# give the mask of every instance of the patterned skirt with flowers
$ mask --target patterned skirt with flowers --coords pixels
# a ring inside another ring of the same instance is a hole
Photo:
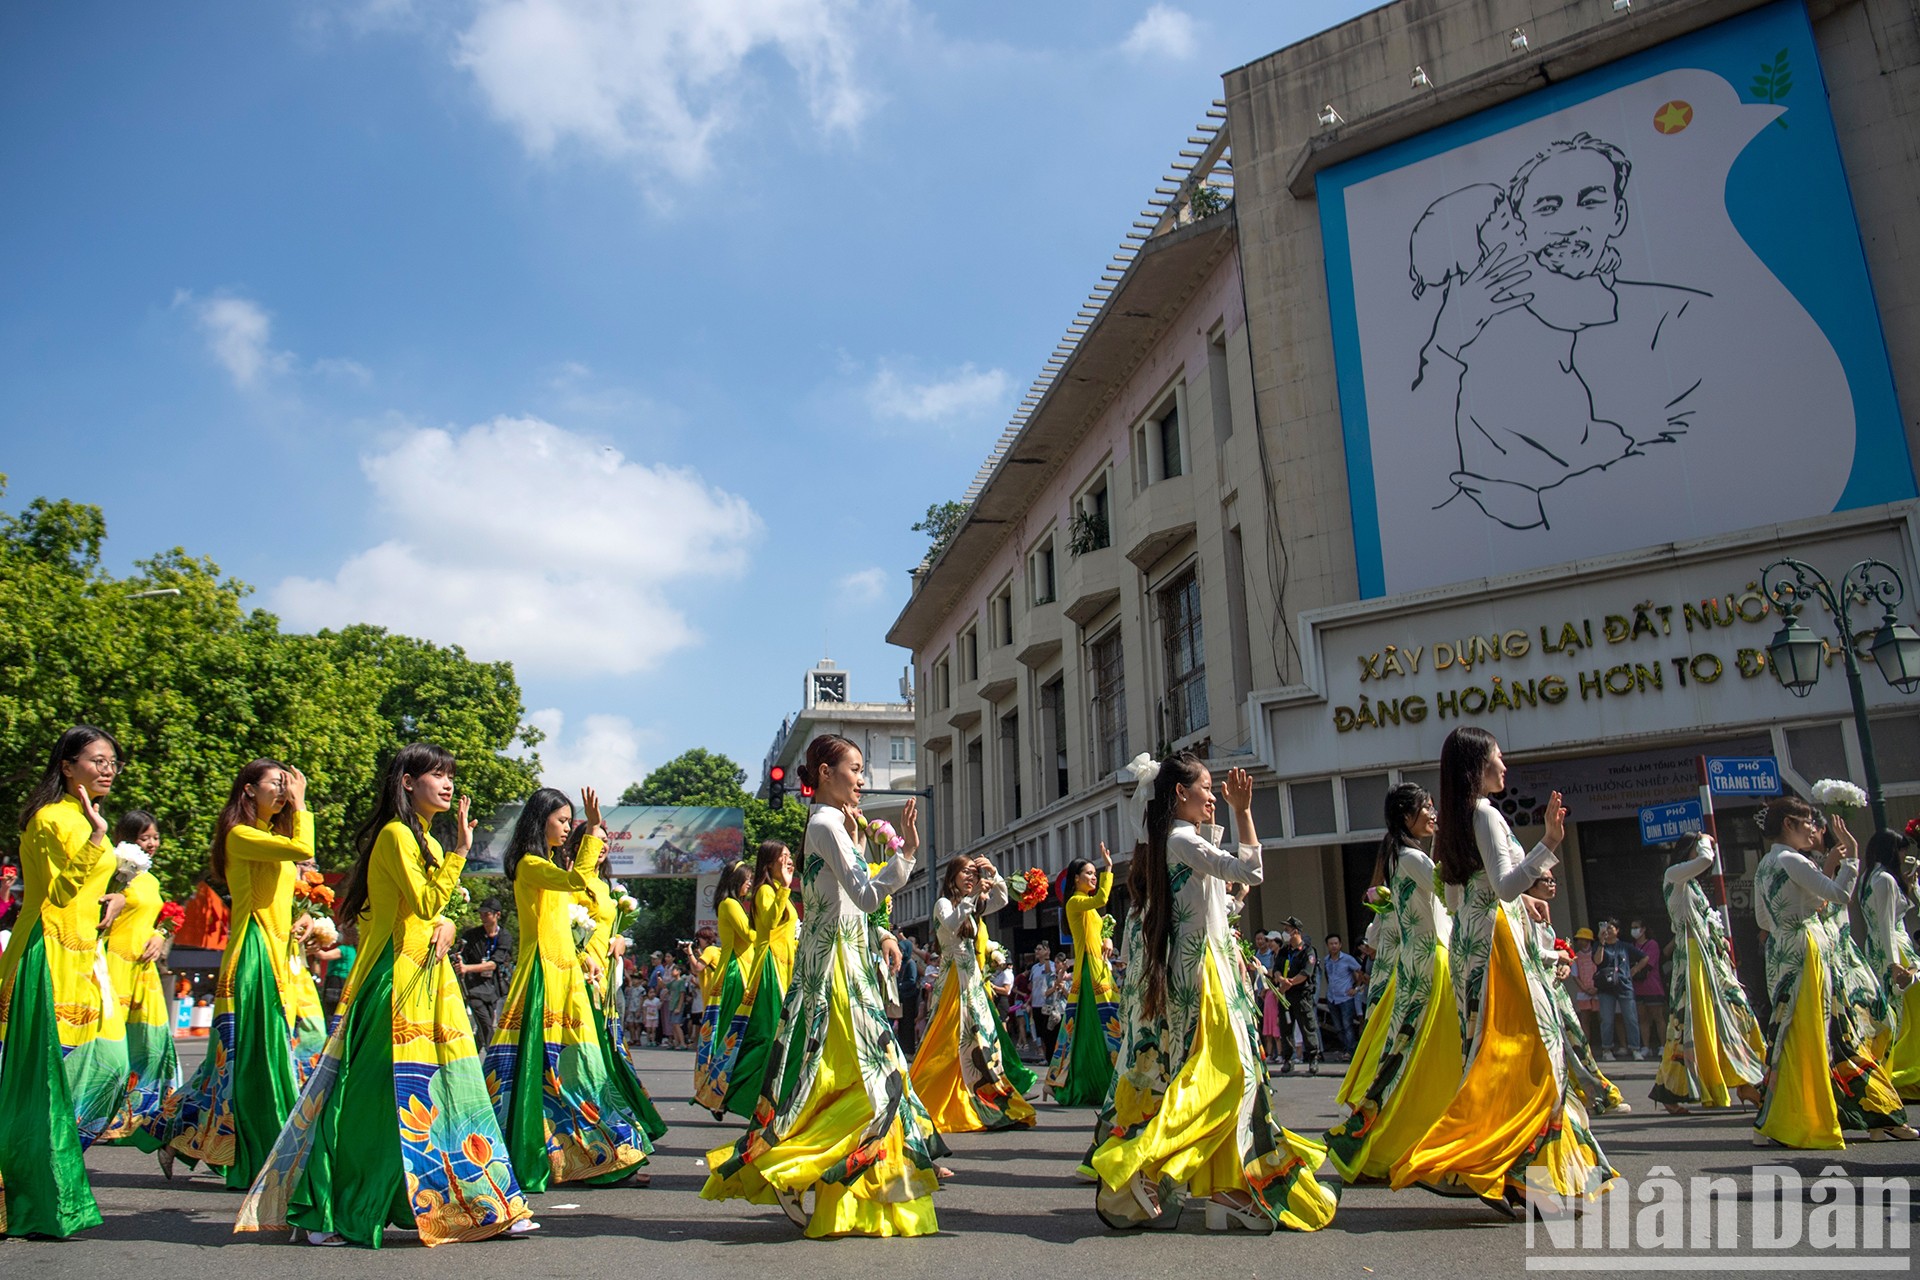
[[[386,1227],[416,1230],[425,1245],[489,1238],[529,1216],[484,1084],[458,980],[444,959],[422,968],[389,942],[361,955],[344,993],[336,1026],[283,1131],[241,1205],[236,1232],[294,1226],[378,1248]]]

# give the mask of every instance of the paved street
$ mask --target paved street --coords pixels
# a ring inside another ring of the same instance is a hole
[[[113,1275],[273,1278],[331,1274],[448,1277],[504,1272],[557,1277],[650,1274],[695,1278],[785,1273],[853,1278],[908,1275],[1165,1276],[1189,1274],[1197,1263],[1222,1276],[1508,1276],[1526,1269],[1526,1228],[1500,1220],[1478,1204],[1370,1188],[1347,1190],[1334,1226],[1315,1235],[1208,1236],[1196,1209],[1176,1233],[1114,1234],[1091,1211],[1091,1191],[1071,1175],[1092,1113],[1040,1106],[1040,1127],[1031,1133],[966,1135],[952,1139],[955,1179],[938,1198],[942,1235],[922,1240],[803,1242],[777,1209],[701,1202],[702,1153],[737,1132],[687,1105],[692,1055],[643,1049],[637,1062],[673,1128],[655,1156],[650,1189],[560,1189],[534,1199],[543,1231],[527,1239],[428,1250],[398,1240],[382,1251],[291,1249],[279,1238],[261,1242],[229,1234],[236,1197],[205,1175],[162,1182],[151,1157],[121,1149],[95,1150],[88,1159],[106,1225],[68,1243],[0,1241],[0,1275],[36,1280]],[[1841,1153],[1759,1152],[1750,1147],[1748,1116],[1654,1117],[1643,1102],[1654,1064],[1622,1064],[1615,1075],[1636,1108],[1635,1115],[1599,1121],[1598,1132],[1616,1166],[1637,1184],[1653,1165],[1668,1165],[1684,1181],[1693,1174],[1737,1174],[1744,1189],[1755,1158],[1796,1168],[1809,1182],[1831,1163],[1855,1173],[1912,1174],[1920,1151],[1904,1143],[1861,1144]],[[1336,1074],[1275,1078],[1276,1098],[1294,1128],[1316,1133],[1335,1119]]]

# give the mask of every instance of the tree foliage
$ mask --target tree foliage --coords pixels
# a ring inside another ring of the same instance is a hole
[[[137,806],[155,813],[163,839],[154,869],[169,895],[183,895],[204,868],[216,816],[240,767],[257,755],[279,758],[307,773],[321,865],[339,868],[349,863],[351,830],[370,808],[382,763],[400,745],[422,738],[440,742],[460,760],[460,786],[481,813],[530,791],[538,777],[538,756],[505,754],[538,743],[538,732],[522,724],[523,705],[511,665],[473,662],[463,651],[361,625],[314,635],[284,634],[273,614],[243,604],[252,589],[211,562],[176,549],[136,563],[132,575],[117,578],[100,567],[107,525],[99,508],[37,498],[15,516],[0,516],[0,792],[16,805],[45,768],[52,744],[69,724],[90,721],[120,739],[124,768],[106,805],[109,816]],[[17,845],[16,823],[0,825],[0,848]],[[179,595],[140,597],[167,588]]]
[[[911,531],[927,533],[931,542],[926,559],[931,561],[937,558],[960,529],[970,508],[968,504],[960,501],[946,501],[930,505],[923,519],[911,526]]]
[[[726,755],[694,747],[651,771],[643,781],[629,785],[620,796],[620,805],[635,805],[740,807],[744,812],[745,857],[753,858],[761,841],[776,838],[798,851],[806,824],[806,808],[791,800],[777,809],[745,791],[746,771]],[[642,917],[633,932],[635,945],[642,950],[677,951],[677,940],[690,936],[696,908],[694,879],[658,878],[631,881],[628,889],[642,905]]]

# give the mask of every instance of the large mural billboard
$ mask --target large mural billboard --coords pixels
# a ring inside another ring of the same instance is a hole
[[[602,817],[608,829],[607,874],[623,878],[715,876],[727,863],[744,856],[744,813],[739,807],[699,807],[619,806],[607,809]],[[503,806],[476,841],[468,870],[475,875],[500,874],[521,804]]]
[[[1398,593],[1906,498],[1916,493],[1888,361],[1809,23],[1797,0],[1786,0],[1325,171],[1318,183],[1362,595]]]

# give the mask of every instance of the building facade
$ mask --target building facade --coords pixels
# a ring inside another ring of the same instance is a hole
[[[1793,788],[1829,777],[1866,781],[1832,620],[1814,606],[1804,620],[1833,643],[1827,677],[1796,699],[1768,672],[1766,646],[1781,622],[1763,570],[1790,555],[1837,577],[1860,560],[1881,560],[1917,591],[1915,435],[1920,434],[1920,260],[1910,248],[1920,183],[1920,13],[1898,0],[1401,0],[1226,74],[1222,108],[1195,137],[981,473],[960,533],[923,569],[889,639],[912,649],[921,689],[915,727],[945,847],[1053,872],[1105,839],[1123,859],[1125,792],[1114,771],[1133,753],[1194,746],[1218,769],[1250,767],[1268,875],[1247,909],[1256,928],[1297,914],[1313,934],[1358,932],[1389,785],[1434,781],[1441,740],[1463,722],[1492,730],[1516,766],[1504,804],[1525,839],[1553,789],[1573,810],[1558,910],[1568,928],[1604,914],[1663,921],[1657,875],[1670,850],[1641,840],[1640,808],[1693,795],[1704,758],[1770,755]],[[1864,682],[1877,758],[1895,822],[1920,811],[1920,708],[1867,665]],[[1736,939],[1752,940],[1748,877],[1760,851],[1751,799],[1719,813]],[[1856,631],[1880,626],[1879,608],[1855,611]],[[1018,923],[1037,937],[1054,927],[1043,913]]]

